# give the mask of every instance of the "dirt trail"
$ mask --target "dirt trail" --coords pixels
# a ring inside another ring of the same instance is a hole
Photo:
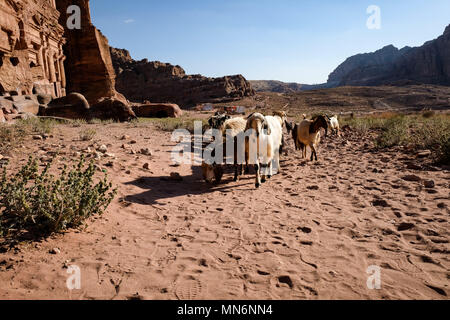
[[[354,137],[327,139],[321,147],[317,164],[301,160],[300,155],[293,152],[291,140],[288,156],[282,162],[283,172],[255,191],[253,176],[247,176],[238,182],[231,182],[232,175],[227,175],[228,181],[218,186],[209,186],[203,182],[199,168],[188,165],[170,166],[170,152],[174,144],[170,142],[170,134],[143,127],[116,124],[106,126],[96,125],[98,143],[108,145],[108,151],[117,157],[109,171],[114,183],[119,186],[119,195],[103,217],[93,219],[85,231],[72,231],[37,244],[26,244],[10,252],[0,254],[0,299],[344,299],[448,299],[450,278],[449,243],[449,190],[450,176],[448,171],[408,171],[406,163],[416,158],[395,151],[380,153],[371,152],[370,142]],[[35,152],[54,143],[69,154],[85,149],[90,143],[77,141],[80,129],[62,125],[52,140],[33,143],[32,149],[14,155],[13,164],[25,159],[28,152]],[[70,292],[66,287],[67,265],[78,265],[81,270],[82,289]],[[382,290],[367,289],[367,268],[372,265],[381,267]],[[401,178],[412,174],[435,182],[434,189],[427,189],[419,182],[409,182]],[[182,182],[166,181],[171,172],[178,172],[183,178]],[[131,153],[149,147],[152,156]],[[55,255],[48,253],[53,248],[59,248],[61,252]],[[131,137],[126,141],[119,140],[125,134]],[[149,170],[142,169],[145,162],[149,164]],[[128,144],[133,138],[138,144]],[[104,159],[102,165],[112,160]]]

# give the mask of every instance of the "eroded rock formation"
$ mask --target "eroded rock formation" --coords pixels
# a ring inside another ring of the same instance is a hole
[[[423,46],[414,48],[406,47],[400,50],[391,45],[372,53],[360,54],[349,58],[336,69],[329,77],[328,84],[334,86],[354,85],[358,86],[371,85],[406,84],[418,83],[445,85],[450,85],[450,24],[442,36],[434,40],[427,42]]]
[[[116,91],[115,86],[115,74],[112,62],[107,38],[92,24],[90,13],[89,0],[58,0],[57,5],[58,10],[61,12],[60,23],[64,25],[65,35],[67,42],[64,47],[64,51],[67,57],[66,63],[67,77],[67,91],[80,93],[86,98],[90,105],[90,115],[100,118],[124,119],[135,118],[134,114],[128,102],[124,96]],[[67,12],[67,8],[72,5],[77,5],[81,10],[81,29],[68,29],[66,22],[70,16]],[[117,115],[113,114],[116,110],[119,114]],[[58,106],[61,108],[65,106]]]
[[[124,98],[115,89],[115,74],[110,55],[108,40],[92,23],[90,13],[89,0],[57,0],[57,9],[61,12],[60,23],[65,26],[65,35],[67,42],[64,47],[64,51],[67,57],[66,63],[67,75],[68,80],[67,85],[68,92],[78,92],[84,95],[91,105],[96,103],[105,97]],[[67,8],[72,5],[76,5],[80,7],[81,11],[81,29],[68,29],[66,23],[70,15],[67,14]]]
[[[65,96],[66,79],[65,77],[63,45],[65,41],[63,28],[58,22],[60,14],[56,8],[55,0],[0,0],[0,94],[27,95],[34,93],[50,94],[54,97]]]
[[[127,50],[111,48],[111,53],[114,67],[117,75],[116,82],[116,89],[123,94],[128,100],[136,102],[143,102],[147,100],[152,102],[167,103],[175,103],[183,107],[188,107],[193,106],[199,103],[210,103],[235,101],[247,96],[253,96],[255,93],[251,85],[242,75],[228,76],[220,78],[209,78],[199,75],[186,75],[185,71],[179,66],[174,66],[170,64],[156,61],[150,62],[146,59],[139,61],[133,60]]]

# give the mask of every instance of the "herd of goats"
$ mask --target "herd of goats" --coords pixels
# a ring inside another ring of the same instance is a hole
[[[243,175],[245,162],[245,174],[249,173],[250,164],[254,166],[256,177],[255,187],[258,188],[275,174],[279,173],[280,165],[280,156],[283,152],[285,141],[283,130],[287,128],[288,134],[292,134],[296,150],[301,150],[303,158],[306,158],[307,147],[311,147],[311,161],[318,160],[317,149],[321,139],[321,129],[325,129],[325,137],[327,136],[329,127],[335,133],[340,135],[340,129],[337,115],[332,117],[320,115],[310,120],[303,116],[303,121],[299,123],[288,122],[286,111],[276,111],[270,116],[265,116],[260,113],[253,113],[246,118],[238,117],[233,118],[226,114],[217,113],[209,119],[209,126],[220,133],[220,142],[216,138],[214,150],[223,150],[222,156],[216,157],[213,150],[209,159],[204,159],[202,165],[203,178],[209,183],[220,183],[224,173],[224,166],[223,155],[228,155],[226,151],[227,147],[234,146],[231,162],[234,166],[234,181],[238,180],[239,176]]]

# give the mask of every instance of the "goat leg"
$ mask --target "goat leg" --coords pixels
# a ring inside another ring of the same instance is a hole
[[[312,162],[314,160],[315,150],[314,146],[312,145],[310,145],[311,151],[311,157],[310,161]]]
[[[259,188],[261,185],[260,167],[260,165],[259,164],[255,164],[256,177],[256,181],[255,184],[256,188]]]

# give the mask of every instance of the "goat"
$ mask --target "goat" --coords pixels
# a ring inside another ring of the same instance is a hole
[[[245,130],[247,122],[245,119],[237,117],[228,119],[223,123],[214,123],[220,127],[216,129],[221,131],[223,136],[223,140],[218,142],[215,146],[217,150],[223,149],[223,155],[228,156],[227,149],[228,142],[233,141],[234,153],[233,157],[234,163],[234,170],[235,172],[234,181],[237,181],[243,172],[243,164],[239,162],[238,155],[243,154],[242,141],[239,141],[238,137],[241,133],[243,134]],[[224,161],[215,162],[211,164],[207,164],[204,160],[202,166],[203,175],[206,181],[210,184],[215,179],[217,183],[220,183],[224,172],[223,167]],[[211,155],[215,158],[215,152]]]
[[[210,146],[214,147],[213,148],[211,154],[211,160],[207,161],[203,160],[202,165],[202,171],[203,177],[207,183],[211,183],[216,182],[217,184],[221,182],[224,172],[224,167],[227,162],[226,156],[228,155],[226,150],[227,145],[226,141],[218,141]],[[242,169],[239,171],[237,166],[235,164],[235,182],[238,178],[238,175],[242,174]],[[223,152],[221,159],[216,159],[216,151]],[[234,154],[234,159],[236,159],[236,150]]]
[[[317,146],[319,145],[321,136],[320,131],[321,128],[325,129],[325,138],[328,133],[328,123],[324,116],[319,116],[312,120],[303,120],[300,124],[296,124],[293,132],[294,140],[296,144],[296,148],[300,149],[302,152],[302,157],[306,159],[306,146],[310,147],[312,151],[311,156],[311,161],[318,160],[317,153]]]
[[[231,118],[230,116],[224,113],[216,112],[215,115],[208,120],[208,124],[209,124],[211,128],[215,129],[219,129],[223,124],[223,123]]]
[[[326,116],[330,124],[330,128],[331,128],[333,134],[337,134],[338,136],[342,135],[340,133],[340,127],[337,114],[332,117],[329,117],[328,115]]]
[[[280,120],[281,128],[282,128],[281,135],[281,144],[279,150],[279,154],[283,154],[284,149],[286,144],[285,139],[283,132],[283,128],[286,126],[287,120],[287,116],[286,112],[282,111],[274,111],[272,116]]]
[[[245,146],[245,157],[247,164],[250,161],[254,162],[256,174],[256,180],[255,185],[257,189],[269,178],[273,176],[273,161],[277,166],[278,171],[280,167],[279,162],[279,152],[282,142],[282,128],[285,121],[285,116],[269,116],[265,117],[259,113],[254,113],[247,119]],[[256,150],[251,149],[250,138],[252,138],[253,146],[256,142]],[[264,167],[264,173],[261,178],[260,168]]]

